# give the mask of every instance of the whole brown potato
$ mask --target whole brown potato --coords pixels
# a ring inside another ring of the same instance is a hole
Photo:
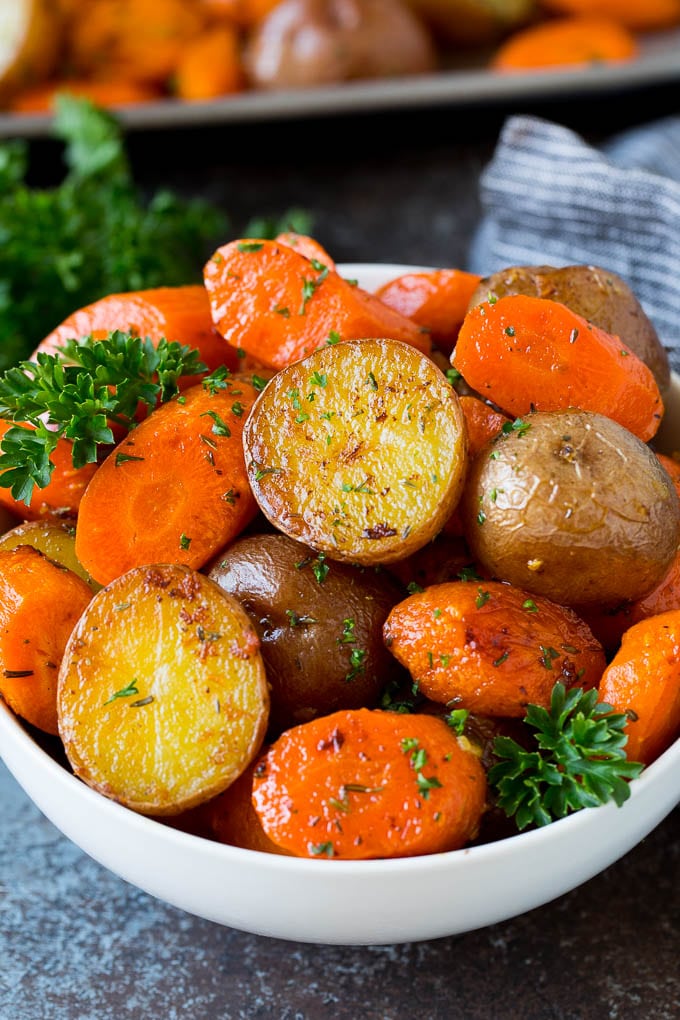
[[[281,0],[253,31],[244,47],[244,66],[251,85],[265,89],[302,88],[345,81],[427,72],[435,69],[437,60],[431,35],[423,23],[402,0]]]
[[[282,534],[260,534],[240,538],[217,557],[208,574],[226,591],[236,597],[250,615],[259,637],[271,694],[270,735],[323,714],[343,709],[375,706],[386,683],[395,676],[395,661],[382,642],[382,626],[392,606],[403,597],[403,591],[389,574],[331,561],[310,548]]]
[[[521,294],[560,302],[595,325],[609,333],[618,336],[651,370],[663,394],[668,390],[670,383],[670,371],[668,355],[658,336],[656,329],[633,292],[623,279],[606,269],[591,265],[574,265],[558,268],[547,265],[535,266],[513,266],[497,271],[481,280],[470,301],[471,308],[487,300],[490,294],[498,298],[513,294]]]
[[[489,442],[473,460],[461,506],[465,533],[473,554],[490,575],[563,604],[577,606],[612,605],[645,595],[661,580],[673,560],[680,537],[680,505],[672,480],[650,448],[613,420],[597,414],[575,410],[533,413]]]

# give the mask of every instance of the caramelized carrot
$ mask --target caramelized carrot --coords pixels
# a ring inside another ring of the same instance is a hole
[[[541,0],[541,5],[548,10],[563,14],[586,15],[605,17],[632,30],[644,32],[666,28],[680,23],[680,0],[648,0],[644,4],[637,0]]]
[[[434,701],[463,708],[486,716],[522,717],[529,702],[548,708],[554,683],[559,680],[567,686],[595,687],[605,667],[604,653],[585,622],[571,610],[501,582],[484,582],[454,581],[433,586],[412,595],[393,608],[383,627],[384,638],[393,655],[408,669],[422,694]]]
[[[164,84],[173,73],[188,41],[199,34],[205,24],[205,16],[198,5],[181,0],[89,0],[86,14],[74,20],[69,38],[69,61],[78,73],[94,77],[103,66],[111,77]]]
[[[333,269],[306,258],[288,245],[261,239],[243,239],[233,241],[219,248],[205,266],[204,277],[216,327],[229,343],[244,350],[265,366],[281,369],[328,343],[365,338],[382,338],[404,341],[429,354],[431,346],[429,335],[408,319],[389,308],[379,299],[341,276]]]
[[[427,272],[416,272],[404,274],[388,282],[376,291],[376,295],[389,306],[428,330],[434,343],[442,350],[449,354],[455,344],[459,330],[468,308],[469,301],[481,278],[477,275],[457,269],[444,269]]]
[[[189,40],[178,62],[174,76],[174,91],[178,98],[185,100],[205,100],[242,91],[246,84],[240,53],[240,37],[237,29],[229,24],[210,27],[193,39]]]
[[[44,488],[35,487],[29,505],[14,498],[9,488],[0,486],[0,504],[24,521],[32,521],[50,518],[59,519],[75,517],[85,490],[96,470],[96,464],[88,464],[76,469],[72,462],[72,444],[68,439],[60,438],[51,456],[54,467],[50,481]],[[18,424],[32,431],[35,427],[27,423],[18,423],[6,420],[0,420],[0,443],[9,429]]]
[[[550,411],[573,407],[602,414],[616,421],[644,441],[651,439],[658,429],[663,413],[661,394],[650,369],[618,338],[603,331],[558,302],[524,295],[510,295],[493,302],[485,302],[470,310],[464,320],[451,360],[470,387],[492,401],[511,416],[520,416],[533,410]]]
[[[86,582],[67,569],[58,565],[30,546],[26,545],[12,550],[0,550],[0,693],[12,710],[37,728],[52,734],[58,734],[57,711],[57,686],[58,670],[70,633],[93,595]]]
[[[472,395],[463,394],[459,398],[460,404],[464,414],[468,438],[468,449],[470,458],[474,458],[492,437],[498,434],[504,425],[512,420],[507,416],[480,398]]]
[[[680,610],[676,609],[639,622],[625,632],[619,651],[605,671],[599,686],[599,700],[610,704],[616,712],[626,712],[630,718],[626,728],[629,737],[626,752],[629,759],[649,764],[670,745],[680,733]]]
[[[199,10],[205,13],[211,22],[225,22],[237,25],[244,29],[252,28],[272,10],[280,0],[197,0]]]
[[[617,21],[603,17],[584,15],[546,21],[516,31],[499,46],[490,62],[491,69],[498,72],[513,72],[535,69],[547,69],[565,66],[575,67],[633,60],[638,54],[639,48],[635,37],[629,29]]]
[[[275,242],[289,246],[310,260],[315,260],[326,266],[330,269],[336,269],[336,264],[330,255],[322,245],[313,237],[293,231],[285,231],[276,235]]]
[[[460,395],[459,400],[464,415],[468,440],[468,455],[470,462],[490,439],[500,431],[504,424],[511,420],[504,414],[488,404],[480,398],[472,395]],[[457,506],[444,525],[443,530],[448,534],[454,536],[463,536],[464,530],[459,508]]]
[[[253,802],[267,837],[296,856],[343,859],[402,857],[440,852],[459,848],[476,836],[487,798],[485,773],[478,758],[441,719],[428,715],[406,715],[378,710],[361,709],[337,712],[287,730],[260,760],[253,781]]]
[[[258,392],[244,381],[214,391],[199,384],[185,391],[182,396],[159,407],[116,447],[96,472],[81,502],[76,531],[76,554],[83,567],[100,583],[105,585],[134,566],[158,563],[179,563],[197,569],[238,534],[254,517],[257,507],[249,485],[241,441],[243,422]]]
[[[37,347],[33,357],[39,352],[54,353],[59,350],[67,339],[98,333],[103,337],[110,331],[117,329],[142,337],[147,337],[156,342],[163,337],[199,350],[201,358],[211,371],[224,363],[232,370],[240,366],[237,352],[225,342],[213,326],[207,292],[201,284],[170,287],[162,287],[110,295],[74,312],[48,335]]]
[[[28,113],[43,114],[52,112],[56,96],[63,93],[88,99],[100,107],[113,108],[155,101],[162,97],[162,90],[150,85],[122,79],[99,79],[65,78],[45,82],[21,91],[10,100],[8,108],[16,113]]]
[[[657,586],[644,597],[615,608],[598,612],[592,610],[584,609],[581,614],[607,652],[613,654],[618,650],[624,632],[634,624],[653,616],[672,610],[680,610],[680,551],[679,549],[666,574]]]
[[[289,852],[280,847],[266,835],[252,801],[252,795],[254,774],[259,765],[260,755],[239,778],[224,791],[201,808],[201,817],[207,836],[219,842],[245,849],[290,856]]]

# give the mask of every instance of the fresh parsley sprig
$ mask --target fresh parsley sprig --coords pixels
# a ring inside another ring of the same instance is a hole
[[[537,750],[527,750],[510,737],[500,736],[494,739],[494,752],[500,760],[490,768],[488,779],[497,792],[497,804],[508,817],[514,817],[519,831],[532,824],[542,826],[581,808],[596,806],[613,799],[620,807],[630,795],[629,780],[639,777],[644,765],[627,760],[624,748],[628,738],[624,730],[628,719],[625,713],[615,713],[610,705],[597,701],[597,691],[574,688],[568,690],[558,681],[553,688],[549,710],[535,705],[528,705],[525,721],[533,729]]]
[[[111,423],[129,431],[137,423],[141,406],[149,411],[177,394],[179,377],[206,372],[196,349],[162,339],[157,343],[114,330],[105,339],[95,340],[92,336],[67,341],[62,350],[55,354],[39,353],[35,361],[23,361],[0,375],[0,418],[20,422],[8,430],[0,444],[0,485],[11,489],[13,498],[29,503],[35,486],[42,488],[48,484],[54,467],[51,457],[61,437],[72,441],[72,461],[76,468],[97,461],[99,447],[115,443]]]

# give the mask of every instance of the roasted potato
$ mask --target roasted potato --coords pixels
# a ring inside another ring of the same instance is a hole
[[[457,395],[431,359],[406,343],[385,339],[368,339],[336,343],[322,348],[281,370],[260,394],[244,426],[244,448],[252,491],[263,513],[279,530],[334,559],[370,565],[402,559],[426,544],[436,535],[460,499],[467,460],[465,419]]]
[[[268,720],[269,696],[257,635],[243,607],[212,580],[186,566],[176,564],[135,567],[95,595],[75,627],[66,648],[59,673],[57,704],[59,731],[68,759],[76,775],[97,791],[141,813],[158,816],[179,814],[221,793],[244,771],[260,749]]]
[[[419,73],[435,70],[437,62],[433,42],[425,25],[402,0],[282,0],[252,31],[244,47],[244,64],[250,84],[258,88],[273,89],[316,86],[350,80]]]
[[[512,294],[520,294],[558,301],[608,333],[618,336],[651,370],[662,393],[667,391],[670,384],[670,371],[668,355],[652,323],[635,295],[623,279],[611,271],[592,265],[572,265],[560,268],[547,265],[535,266],[513,266],[496,272],[481,280],[470,301],[470,308],[487,301],[490,295],[499,298]]]
[[[511,31],[529,22],[537,8],[536,0],[409,0],[409,4],[441,41],[455,44],[457,49],[495,44]]]
[[[270,733],[277,736],[283,729],[340,709],[376,706],[382,688],[395,671],[396,663],[382,642],[382,625],[392,607],[404,594],[390,574],[332,561],[282,534],[260,534],[239,538],[218,557],[208,574],[229,594],[235,596],[248,612],[259,635],[271,696]]]
[[[0,550],[14,549],[21,545],[32,546],[57,564],[68,568],[88,583],[93,591],[97,591],[102,587],[87,572],[77,558],[75,551],[75,524],[45,519],[45,520],[22,522],[0,536]]]
[[[672,480],[650,448],[610,418],[588,412],[570,410],[559,412],[534,412],[519,427],[503,431],[485,446],[473,461],[460,509],[466,536],[474,556],[491,576],[566,605],[613,605],[643,596],[661,580],[673,560],[680,536],[680,505]]]

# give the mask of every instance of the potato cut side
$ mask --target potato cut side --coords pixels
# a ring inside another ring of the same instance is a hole
[[[368,565],[396,561],[426,544],[438,532],[460,499],[465,473],[467,453],[465,422],[457,395],[433,360],[405,343],[388,339],[366,339],[327,346],[277,373],[257,400],[244,430],[244,447],[252,490],[263,513],[278,529],[335,559]]]
[[[71,636],[62,662],[58,690],[59,731],[75,774],[97,791],[143,814],[174,815],[222,792],[243,772],[260,748],[268,721],[269,695],[258,640],[244,610],[212,580],[183,565],[154,565],[134,568],[95,595]]]

